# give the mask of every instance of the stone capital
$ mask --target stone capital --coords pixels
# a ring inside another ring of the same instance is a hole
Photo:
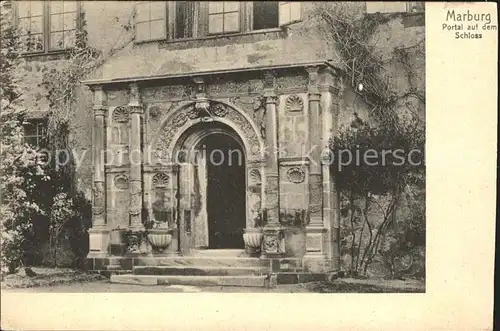
[[[264,88],[270,88],[274,89],[276,84],[276,72],[272,70],[268,70],[264,71]]]
[[[129,110],[129,113],[132,114],[136,113],[138,114],[142,114],[143,112],[143,107],[140,105],[130,105],[128,106]]]
[[[309,94],[309,101],[319,101],[320,99],[320,94],[318,90],[317,91],[317,87],[316,89],[310,89]]]
[[[308,84],[311,85],[317,85],[319,82],[319,76],[318,72],[319,70],[319,66],[309,66],[305,68],[308,73]]]
[[[274,93],[266,93],[265,96],[265,103],[268,104],[272,104],[277,105],[278,103],[278,98],[276,94]]]
[[[106,106],[102,105],[94,105],[93,108],[94,116],[105,116],[108,109]]]

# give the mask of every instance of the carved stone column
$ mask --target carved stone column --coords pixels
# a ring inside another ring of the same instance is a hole
[[[267,221],[264,228],[263,245],[262,254],[267,257],[279,256],[284,253],[284,240],[282,228],[279,219],[279,212],[280,208],[279,201],[279,194],[280,194],[278,157],[279,152],[278,133],[278,120],[277,107],[278,99],[275,91],[274,84],[275,78],[273,73],[267,72],[265,75],[265,89],[264,94],[266,106],[266,143],[267,147],[266,154],[267,158],[266,163],[265,206],[267,213]]]
[[[326,258],[324,241],[326,233],[325,227],[323,223],[323,202],[322,167],[321,162],[322,142],[321,138],[322,132],[322,117],[320,103],[319,79],[318,72],[319,68],[315,66],[306,68],[309,75],[308,93],[309,105],[309,148],[310,146],[309,161],[309,223],[306,229],[306,257],[322,258]],[[320,271],[323,266],[311,265],[309,268],[313,271]]]
[[[108,251],[109,235],[109,231],[106,224],[106,194],[104,161],[105,153],[105,117],[107,110],[107,101],[105,93],[101,86],[94,87],[94,103],[93,107],[94,117],[92,131],[92,155],[93,171],[92,208],[93,214],[92,223],[92,227],[89,231],[89,257],[107,255]]]
[[[333,155],[329,151],[329,141],[337,133],[338,125],[339,109],[340,99],[342,95],[341,81],[338,75],[332,70],[325,70],[323,81],[320,87],[321,97],[321,107],[323,111],[322,122],[322,145],[324,150],[323,157],[323,221],[328,233],[326,240],[327,256],[331,263],[331,270],[337,271],[340,270],[340,215],[339,210],[340,200],[340,196],[336,186],[336,177],[330,172]]]
[[[165,253],[174,256],[179,255],[180,251],[179,242],[179,224],[181,220],[179,212],[180,212],[180,191],[179,193],[180,185],[179,173],[180,167],[176,164],[169,164],[166,168],[166,172],[171,178],[170,187],[172,191],[170,195],[172,199],[169,207],[173,216],[172,233],[172,240]]]
[[[140,100],[139,92],[137,84],[133,83],[130,86],[130,98],[128,106],[130,114],[129,137],[130,174],[130,196],[129,203],[130,225],[130,230],[135,231],[139,231],[144,230],[144,226],[142,222],[142,161],[141,138],[141,120],[143,109]]]
[[[278,154],[277,121],[277,113],[276,109],[277,99],[276,95],[269,91],[266,96],[266,125],[267,155],[266,175],[267,181],[266,189],[267,213],[267,221],[269,226],[276,226],[280,225],[279,220],[279,181]]]

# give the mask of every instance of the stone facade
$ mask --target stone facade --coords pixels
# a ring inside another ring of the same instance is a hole
[[[192,157],[178,159],[179,151],[198,151],[200,141],[211,135],[226,136],[240,146],[245,159],[243,187],[244,229],[259,228],[263,234],[260,259],[270,259],[273,270],[286,271],[328,272],[340,270],[340,232],[338,193],[322,152],[342,124],[347,122],[354,111],[366,118],[368,111],[355,94],[342,80],[342,65],[334,46],[324,37],[319,23],[310,24],[305,18],[315,8],[315,3],[301,3],[301,18],[293,24],[277,28],[253,31],[247,27],[237,34],[141,43],[134,42],[132,29],[124,29],[134,12],[134,2],[104,2],[82,2],[80,11],[85,19],[89,45],[105,53],[115,45],[121,45],[84,83],[71,123],[71,140],[77,148],[77,156],[81,161],[76,180],[93,203],[93,225],[89,232],[89,267],[93,269],[130,269],[133,264],[153,264],[158,254],[147,239],[149,220],[161,220],[170,230],[171,242],[161,256],[189,256],[208,245],[207,169],[203,166],[195,166]],[[381,28],[384,36],[394,36],[380,42],[382,55],[396,46],[411,44],[424,33],[423,23],[411,17],[424,17],[420,14],[398,17]],[[39,83],[43,71],[64,64],[64,55],[50,53],[26,58],[33,73],[29,78],[36,95],[45,93]],[[29,104],[36,110],[46,111],[49,103],[42,96]],[[251,8],[253,2],[245,2],[246,9]],[[364,2],[351,4],[363,7]]]
[[[229,72],[216,72],[172,81],[168,77],[154,82],[131,82],[119,90],[111,84],[90,84],[95,96],[94,108],[94,225],[90,233],[92,246],[88,257],[100,257],[109,255],[109,232],[117,228],[128,229],[138,233],[145,231],[142,221],[163,212],[169,225],[176,233],[178,245],[171,253],[189,255],[196,247],[189,238],[194,229],[207,228],[206,202],[196,206],[193,197],[198,196],[207,199],[203,187],[193,185],[194,170],[187,159],[179,160],[180,149],[190,151],[205,136],[218,133],[231,135],[240,142],[245,156],[246,228],[255,228],[254,217],[265,210],[268,222],[258,225],[263,230],[262,256],[266,258],[280,258],[291,257],[303,259],[311,272],[339,269],[338,242],[338,224],[335,213],[336,192],[327,167],[321,166],[320,150],[336,130],[328,125],[319,126],[320,122],[331,123],[339,110],[334,106],[340,95],[340,79],[335,69],[325,62],[310,65],[265,69],[239,74]],[[133,253],[150,257],[153,252],[147,242]],[[96,157],[102,154],[103,146],[107,148],[104,159]]]

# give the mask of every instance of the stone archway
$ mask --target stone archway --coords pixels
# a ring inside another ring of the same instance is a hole
[[[264,140],[258,128],[248,116],[246,113],[240,110],[219,101],[209,101],[209,106],[202,109],[196,107],[196,103],[194,102],[182,106],[170,113],[166,117],[161,123],[159,131],[156,133],[151,145],[154,152],[152,163],[174,163],[174,150],[177,142],[181,135],[192,126],[201,122],[219,122],[227,125],[235,131],[241,138],[242,143],[249,160],[257,161],[263,159],[265,148]]]
[[[155,171],[164,171],[172,180],[170,186],[170,208],[173,214],[182,215],[184,223],[179,225],[179,236],[181,250],[185,253],[193,248],[243,248],[242,237],[243,227],[254,227],[253,218],[261,212],[264,188],[262,181],[264,174],[264,141],[257,127],[245,113],[221,102],[211,101],[208,109],[196,109],[196,103],[185,104],[166,116],[151,145],[155,152],[153,175]],[[240,191],[234,191],[232,195],[241,195],[241,200],[234,205],[238,207],[233,212],[214,214],[214,208],[210,208],[209,203],[200,187],[205,186],[209,189],[208,182],[203,182],[202,178],[207,175],[201,167],[193,167],[200,144],[210,139],[213,147],[222,144],[238,146],[244,158],[242,166],[239,173]],[[221,220],[222,228],[210,229],[209,220],[215,217],[237,218],[233,224]],[[175,202],[177,189],[180,193],[180,205]],[[217,240],[214,232],[222,232],[223,239]],[[239,242],[234,236],[239,236]],[[234,239],[228,240],[231,235]]]

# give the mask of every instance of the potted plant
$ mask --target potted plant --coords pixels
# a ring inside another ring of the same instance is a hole
[[[254,228],[246,228],[244,231],[243,238],[245,245],[245,249],[248,254],[253,255],[259,253],[261,250],[262,239],[263,239],[262,227],[266,218],[266,209],[260,210],[254,219]]]
[[[158,222],[153,219],[151,223],[152,227],[147,231],[147,236],[148,240],[153,248],[160,253],[164,252],[168,247],[171,243],[172,239],[171,229],[169,229],[167,222]]]

